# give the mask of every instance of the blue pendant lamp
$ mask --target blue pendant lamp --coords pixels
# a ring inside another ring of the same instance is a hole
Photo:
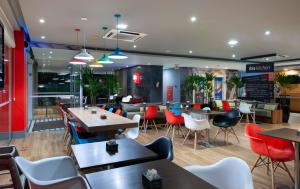
[[[115,14],[114,17],[116,18],[117,22],[117,47],[114,52],[109,55],[108,57],[111,59],[126,59],[129,57],[125,54],[123,54],[118,46],[118,36],[119,32],[118,28],[119,18],[122,16],[119,14]]]
[[[102,57],[99,59],[98,58],[98,63],[106,64],[110,64],[114,63],[108,56],[105,52]],[[104,35],[106,31],[108,28],[106,27],[102,27],[103,31]],[[103,39],[104,41],[104,50],[106,50],[105,39]]]

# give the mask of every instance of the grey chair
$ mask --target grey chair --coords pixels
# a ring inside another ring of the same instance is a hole
[[[37,161],[32,162],[25,159],[21,157],[15,157],[18,166],[29,181],[31,189],[90,189],[89,185],[83,177],[79,173],[76,169],[73,161],[70,157],[66,156],[62,156],[60,157],[56,157],[44,159]]]
[[[4,154],[1,154],[0,157],[0,171],[6,171],[8,170],[11,176],[12,183],[5,184],[1,184],[0,187],[0,189],[9,188],[19,189],[23,189],[25,184],[25,177],[21,176],[20,176],[18,168],[12,155],[8,153]]]

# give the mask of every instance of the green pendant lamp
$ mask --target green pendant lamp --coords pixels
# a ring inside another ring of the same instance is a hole
[[[114,63],[108,56],[105,52],[102,57],[99,59],[98,58],[98,63],[106,64],[110,64]],[[106,27],[101,28],[103,29],[104,35],[105,33],[108,28]],[[105,38],[104,41],[104,50],[106,50],[105,42]]]

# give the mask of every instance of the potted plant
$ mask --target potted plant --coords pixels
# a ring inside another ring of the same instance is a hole
[[[196,99],[196,93],[199,93],[200,91],[200,87],[203,82],[204,84],[205,79],[204,77],[197,75],[189,75],[185,77],[184,83],[184,87],[185,91],[189,94],[192,90],[192,100],[193,98],[192,102],[195,103]]]
[[[244,84],[241,78],[236,75],[233,75],[227,82],[227,87],[235,90],[233,91],[235,92],[234,95],[237,99],[238,97],[238,90],[244,86]]]
[[[213,84],[213,82],[214,78],[215,79],[214,73],[210,72],[205,72],[204,88],[206,98],[206,102],[211,105],[212,101]]]
[[[290,86],[289,86],[292,82],[293,81],[293,77],[282,72],[280,72],[275,74],[274,81],[275,85],[279,85],[279,96],[278,100],[281,106],[281,108],[283,112],[283,122],[288,122],[290,114],[290,102],[289,95],[287,95],[287,93],[290,88]]]
[[[94,76],[92,71],[93,70],[88,67],[83,67],[81,71],[82,77],[82,81],[80,82],[81,84],[84,88],[89,94],[90,100],[91,105],[96,105],[96,98],[99,93],[100,92],[102,87],[101,86],[99,82]]]

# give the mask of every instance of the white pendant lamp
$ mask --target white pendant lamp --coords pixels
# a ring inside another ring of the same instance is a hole
[[[74,58],[68,63],[75,65],[85,65],[86,63],[87,62],[83,62],[85,61],[78,59]],[[77,28],[75,29],[74,29],[76,33],[77,39],[77,43],[76,43],[78,47],[79,43],[78,41],[80,40],[78,38],[80,30],[81,29]]]
[[[117,26],[117,47],[113,53],[111,53],[108,57],[111,59],[127,59],[128,57],[127,55],[122,53],[120,48],[118,46],[118,39],[119,29]],[[119,14],[115,14],[114,17],[115,17],[117,21],[117,25],[118,27],[119,19],[122,16]]]
[[[88,53],[85,47],[86,40],[85,31],[84,29],[83,33],[84,37],[84,43],[83,48],[80,53],[75,56],[74,58],[76,59],[90,61],[94,60],[94,57],[90,54]]]

